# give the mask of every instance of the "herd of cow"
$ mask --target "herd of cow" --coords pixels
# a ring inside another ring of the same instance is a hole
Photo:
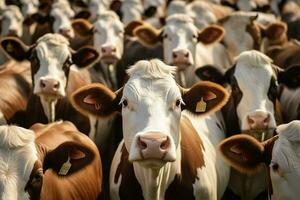
[[[0,0],[0,170],[0,200],[92,200],[101,199],[156,200],[173,199],[224,200],[298,200],[300,196],[300,73],[300,1],[296,0]]]

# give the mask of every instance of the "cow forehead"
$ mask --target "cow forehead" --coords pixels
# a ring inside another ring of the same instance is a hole
[[[101,29],[105,29],[110,28],[107,30],[112,29],[119,31],[123,31],[124,29],[122,22],[118,19],[113,18],[109,18],[107,19],[98,19],[95,23],[94,21],[94,26],[95,28],[100,30]]]
[[[71,18],[72,16],[73,18],[75,14],[74,12],[71,8],[68,2],[61,2],[59,3],[60,2],[53,4],[51,11],[51,15],[59,15],[57,14],[61,13]]]
[[[14,18],[18,20],[19,21],[23,20],[23,17],[21,13],[19,8],[16,6],[13,5],[6,7],[3,13],[3,16],[6,16],[10,18]]]
[[[192,34],[190,35],[197,33],[197,29],[194,25],[189,23],[185,23],[173,22],[174,23],[170,23],[166,24],[165,28],[164,29],[164,33],[172,34],[176,35],[187,34]]]

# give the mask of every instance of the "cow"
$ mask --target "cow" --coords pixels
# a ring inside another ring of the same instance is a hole
[[[102,180],[102,176],[100,156],[98,150],[91,140],[86,136],[78,131],[72,123],[60,121],[46,125],[42,124],[35,124],[31,129],[27,129],[13,125],[4,125],[0,126],[0,136],[1,140],[0,145],[1,175],[0,186],[1,184],[0,195],[0,199],[43,199],[47,200],[60,199],[68,199],[79,200],[92,199],[96,200],[101,194]]]
[[[278,126],[275,131],[277,135],[264,142],[259,142],[252,137],[246,134],[240,134],[226,139],[220,143],[218,147],[224,159],[233,167],[243,173],[252,174],[265,166],[267,167],[269,175],[267,182],[268,182],[269,194],[270,199],[285,199],[294,200],[299,199],[300,194],[298,185],[300,178],[300,171],[299,166],[300,160],[299,155],[300,145],[299,147],[300,135],[300,121],[295,120],[287,124],[283,124]]]
[[[250,50],[242,53],[237,57],[234,65],[223,74],[214,67],[208,66],[197,69],[196,74],[203,80],[210,80],[227,86],[231,93],[229,101],[222,109],[222,113],[224,118],[228,136],[241,133],[242,131],[247,132],[259,140],[263,140],[268,139],[273,136],[273,131],[279,123],[283,123],[281,107],[279,101],[278,84],[284,84],[288,87],[292,88],[296,87],[292,80],[300,74],[296,67],[291,71],[285,71],[272,64],[272,60],[267,56],[255,50]],[[232,170],[229,188],[243,199],[253,199],[266,189],[265,179],[266,174],[265,171],[261,170],[251,176],[247,176],[242,174],[237,171]]]
[[[75,52],[69,48],[69,43],[67,39],[59,34],[55,34],[49,33],[40,38],[34,45],[28,46],[16,38],[11,37],[5,38],[1,41],[1,45],[8,55],[18,61],[29,60],[31,64],[32,89],[30,98],[26,109],[28,124],[26,128],[37,122],[45,123],[54,121],[59,119],[70,120],[83,132],[88,134],[90,129],[88,119],[77,112],[74,109],[69,103],[68,96],[70,94],[79,87],[90,82],[90,77],[88,71],[85,69],[80,70],[75,67],[82,68],[91,64],[97,60],[99,55],[96,50],[90,47],[83,48]]]
[[[226,50],[223,45],[219,44],[210,45],[222,39],[224,32],[223,28],[216,25],[211,25],[199,31],[195,25],[194,26],[193,19],[186,15],[182,14],[176,14],[169,16],[166,20],[166,24],[160,31],[149,25],[140,26],[134,29],[134,34],[142,44],[149,47],[153,47],[161,42],[163,46],[164,60],[167,64],[175,65],[179,67],[176,79],[177,79],[182,86],[190,86],[198,80],[193,71],[199,66],[202,66],[206,64],[214,64],[219,63],[219,67],[223,70],[230,66],[230,64]]]
[[[2,95],[0,97],[0,125],[7,124],[13,124],[24,125],[23,120],[24,122],[24,117],[27,104],[31,91],[30,62],[21,62],[21,63],[11,60],[2,65],[0,69],[0,90],[2,91]]]
[[[202,132],[195,128],[194,124],[201,120],[196,116],[204,116],[218,110],[226,103],[228,94],[225,89],[218,85],[210,82],[200,82],[188,89],[178,86],[174,79],[176,67],[167,65],[158,59],[148,61],[144,60],[138,62],[127,70],[130,78],[123,88],[113,92],[102,84],[91,84],[77,90],[72,96],[72,104],[81,112],[100,118],[107,118],[118,112],[122,112],[123,126],[123,139],[116,152],[112,163],[110,177],[110,191],[111,199],[193,199],[197,198],[210,199],[220,199],[226,187],[229,173],[225,165],[218,162],[218,156],[215,151],[215,145],[225,136],[209,132]]]
[[[75,14],[73,10],[72,10],[68,1],[64,0],[61,0],[56,2],[51,5],[51,9],[45,14],[43,14],[39,12],[32,15],[32,19],[38,23],[39,25],[36,29],[32,36],[32,42],[38,41],[37,40],[37,39],[47,33],[59,33],[66,37],[66,38],[70,39],[74,38],[74,31],[71,24],[71,20],[74,16]]]
[[[300,60],[299,61],[300,49],[300,44],[297,40],[293,40],[282,45],[280,46],[274,46],[269,48],[266,53],[273,59],[275,64],[286,70],[291,70],[290,74],[294,73],[292,70],[299,68]],[[283,114],[285,122],[289,122],[293,120],[300,120],[300,103],[299,99],[300,95],[300,88],[289,88],[283,85],[282,84],[280,95],[280,101],[282,106]],[[295,76],[291,76],[291,81],[295,81],[295,86],[297,86],[299,77]]]

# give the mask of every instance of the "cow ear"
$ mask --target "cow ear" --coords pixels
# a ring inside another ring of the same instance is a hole
[[[205,81],[209,81],[223,85],[225,82],[224,76],[223,76],[222,72],[215,67],[211,65],[204,65],[206,66],[199,67],[199,68],[195,70],[196,75],[202,80]]]
[[[130,23],[126,25],[125,30],[125,35],[127,35],[131,37],[135,36],[134,35],[134,31],[136,28],[141,26],[145,24],[144,23],[143,21],[134,21],[130,22]]]
[[[282,37],[287,34],[287,28],[286,24],[285,24],[281,22],[271,23],[268,27],[264,28],[263,26],[260,26],[261,31],[263,36],[268,38],[269,39],[274,40]]]
[[[25,44],[19,39],[15,37],[6,37],[1,40],[1,46],[2,48],[5,52],[7,54],[14,59],[18,61],[22,61],[29,58],[31,48]]]
[[[88,165],[94,160],[95,156],[96,156],[94,151],[90,148],[82,144],[75,142],[64,142],[56,148],[50,152],[47,153],[44,162],[43,166],[44,172],[48,169],[52,169],[53,171],[59,175],[64,176],[70,175],[78,171]]]
[[[299,88],[300,86],[300,65],[294,65],[290,67],[283,71],[283,70],[278,72],[278,83],[279,83],[283,84],[289,88],[294,89]]]
[[[134,36],[136,36],[141,43],[142,44],[147,47],[154,48],[161,40],[161,32],[154,27],[153,27],[149,25],[144,25],[137,28],[133,31]]]
[[[91,12],[87,9],[85,10],[83,10],[76,14],[77,15],[73,18],[78,19],[89,19],[91,16]]]
[[[99,84],[91,84],[80,88],[73,93],[71,97],[71,102],[74,107],[81,113],[87,116],[91,115],[96,117],[99,118],[107,118],[113,115],[121,110],[121,106],[119,104],[121,97],[122,93],[122,89],[114,93],[110,89],[103,85],[98,83]]]
[[[218,145],[218,149],[222,156],[224,160],[228,162],[232,167],[241,172],[251,174],[257,172],[263,166],[264,162],[263,155],[264,157],[264,146],[258,141],[255,138],[245,134],[239,134],[230,137],[224,140]]]
[[[229,94],[225,88],[218,84],[212,82],[206,81],[200,81],[189,89],[181,89],[182,91],[182,97],[185,104],[185,105],[182,106],[182,109],[185,109],[197,115],[209,114],[217,111],[223,107],[227,102],[229,98]]]
[[[91,47],[82,47],[74,53],[72,53],[72,59],[74,63],[75,64],[80,68],[82,68],[92,64],[98,60],[99,56],[99,54],[97,50]]]
[[[72,21],[72,26],[76,33],[83,37],[85,37],[93,35],[93,25],[88,21],[84,19],[76,19]]]
[[[198,34],[198,41],[203,43],[204,44],[208,45],[219,41],[223,38],[225,30],[224,32],[224,30],[221,26],[217,25],[211,25],[205,28],[201,31]]]

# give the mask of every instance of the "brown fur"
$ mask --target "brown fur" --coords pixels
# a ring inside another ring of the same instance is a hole
[[[245,134],[237,134],[239,135],[232,136],[224,140],[218,145],[218,149],[222,156],[224,160],[228,162],[232,167],[241,172],[251,174],[255,173],[261,169],[263,165],[263,160],[264,146],[259,142],[255,138]]]
[[[207,45],[210,44],[218,42],[223,39],[224,35],[224,30],[221,26],[215,25],[210,25],[210,26],[206,28],[200,32],[198,34],[198,41],[202,42],[202,43]]]
[[[10,61],[5,64],[5,68],[0,71],[0,86],[2,92],[0,96],[0,109],[6,119],[9,120],[19,111],[25,111],[31,89],[30,68],[30,62],[24,62],[20,63],[12,61]]]
[[[73,124],[69,122],[58,122],[47,125],[43,125],[39,124],[32,127],[33,130],[37,133],[36,144],[39,160],[43,163],[42,166],[45,171],[50,162],[53,170],[47,170],[44,174],[40,199],[47,200],[58,199],[75,200],[96,199],[101,192],[102,176],[100,156],[97,148],[91,140],[86,136],[77,131],[77,130]],[[63,147],[67,150],[65,143],[73,146],[73,142],[81,146],[80,151],[86,151],[85,148],[93,154],[92,160],[90,160],[90,154],[86,152],[84,156],[88,157],[84,161],[71,159],[72,166],[69,172],[73,176],[58,177],[56,174],[62,164],[66,161],[68,156],[65,151],[61,151],[59,158],[57,155],[59,148]],[[77,172],[73,173],[74,168],[76,168]],[[81,164],[87,165],[84,168]],[[53,161],[51,157],[55,158]],[[81,163],[86,162],[88,163]]]
[[[89,36],[93,35],[93,30],[92,32],[93,26],[89,21],[88,21],[84,19],[76,19],[72,21],[72,26],[74,30],[78,34],[83,37]]]
[[[149,25],[144,25],[137,27],[133,32],[134,36],[136,36],[137,37],[139,42],[141,43],[145,46],[151,48],[155,47],[161,40],[160,33],[161,35],[161,31]]]
[[[125,28],[125,35],[127,35],[131,37],[135,36],[134,35],[134,30],[139,27],[145,24],[144,23],[143,21],[133,21],[129,23]]]

